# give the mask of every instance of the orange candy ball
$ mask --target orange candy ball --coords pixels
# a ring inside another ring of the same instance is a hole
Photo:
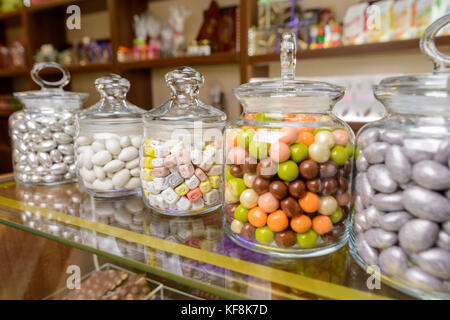
[[[320,235],[325,234],[331,231],[333,227],[333,225],[331,220],[328,216],[322,215],[321,215],[314,217],[312,220],[312,227],[315,232]]]
[[[296,141],[297,143],[301,142],[305,144],[305,145],[309,147],[315,140],[313,133],[307,131],[304,131],[300,132],[298,137]]]
[[[260,208],[259,207],[255,207],[248,211],[248,219],[249,223],[255,227],[261,227],[265,226],[268,218],[266,212]]]
[[[281,210],[277,210],[269,215],[267,219],[267,225],[272,231],[276,232],[280,232],[286,229],[289,225],[289,220],[285,212]]]
[[[317,212],[320,206],[320,198],[314,193],[310,192],[306,192],[306,193],[303,197],[299,199],[299,204],[303,211],[308,213],[312,213]]]
[[[280,135],[279,142],[284,142],[282,143],[290,144],[296,141],[299,135],[299,132],[297,128],[287,126],[280,129]]]
[[[291,219],[290,225],[293,231],[300,233],[303,233],[307,231],[311,228],[312,223],[310,218],[306,215],[302,214]]]

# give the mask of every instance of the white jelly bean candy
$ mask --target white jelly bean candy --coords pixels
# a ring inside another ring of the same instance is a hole
[[[108,150],[111,154],[115,155],[119,154],[121,150],[121,146],[119,141],[116,139],[107,139],[105,143],[106,150]]]
[[[103,141],[101,140],[97,140],[92,143],[92,148],[94,152],[97,152],[105,149],[105,145]]]
[[[91,147],[89,147],[81,154],[80,159],[80,165],[81,165],[90,170],[91,170],[93,166],[92,159],[94,155],[94,152]]]
[[[85,136],[81,136],[77,138],[76,143],[79,146],[86,146],[90,144],[92,140],[90,137]]]
[[[105,165],[107,163],[112,160],[112,156],[111,155],[108,151],[104,150],[102,150],[98,152],[94,154],[94,155],[92,158],[92,162],[94,165],[101,166]]]
[[[94,166],[94,169],[93,169],[97,178],[100,180],[102,180],[106,177],[105,173],[103,169],[103,167],[98,166]]]
[[[127,162],[125,166],[126,169],[133,169],[139,167],[140,159],[138,158],[132,160]]]
[[[122,136],[120,139],[120,146],[123,148],[130,146],[131,142],[131,140],[129,136]]]
[[[113,173],[118,171],[124,168],[125,164],[123,161],[115,159],[107,163],[103,168],[106,173]]]
[[[140,175],[140,168],[134,168],[130,170],[130,172],[131,176],[135,177],[139,177]]]
[[[139,149],[141,144],[141,137],[139,136],[131,136],[131,143],[135,148]]]
[[[93,188],[102,191],[107,191],[112,189],[113,188],[113,184],[111,180],[110,179],[106,179],[102,181],[98,179],[97,179],[92,183]]]
[[[83,179],[89,183],[93,183],[96,178],[95,172],[94,171],[83,168],[80,169],[80,174]]]
[[[118,157],[119,160],[124,161],[129,161],[134,159],[138,157],[139,155],[138,149],[134,148],[136,147],[129,147],[123,148]]]
[[[130,189],[132,189],[140,187],[141,183],[139,177],[132,177],[125,186],[125,188]]]
[[[122,169],[122,170],[114,174],[112,181],[115,187],[119,188],[125,186],[128,181],[129,181],[130,177],[130,173],[128,169]]]

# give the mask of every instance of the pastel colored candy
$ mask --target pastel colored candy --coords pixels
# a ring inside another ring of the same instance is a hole
[[[155,177],[164,177],[168,176],[170,172],[168,168],[164,167],[160,167],[158,168],[154,168],[152,172],[152,175]]]
[[[178,166],[179,171],[181,176],[186,179],[191,178],[194,173],[194,168],[192,164],[190,163],[188,164],[186,164]]]
[[[204,181],[208,179],[208,176],[204,173],[202,169],[198,168],[196,169],[195,170],[195,175],[200,181]]]
[[[194,202],[202,198],[202,194],[201,190],[197,187],[197,188],[191,190],[187,193],[187,197],[190,202]]]

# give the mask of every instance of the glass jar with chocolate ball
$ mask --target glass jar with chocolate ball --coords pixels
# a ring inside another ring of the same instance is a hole
[[[165,79],[171,91],[171,96],[169,100],[160,106],[149,111],[144,116],[144,137],[140,152],[142,189],[145,203],[153,210],[163,214],[178,216],[183,215],[193,215],[206,213],[218,208],[222,204],[223,166],[223,152],[222,143],[226,117],[225,113],[205,103],[198,98],[199,90],[205,81],[202,74],[189,67],[180,67],[166,74]],[[235,172],[238,176],[241,172]]]
[[[438,298],[450,299],[450,86],[450,56],[443,54],[436,49],[434,38],[438,31],[450,22],[450,14],[438,20],[427,28],[420,41],[422,53],[434,63],[435,72],[427,74],[402,76],[384,79],[374,89],[375,96],[388,110],[389,114],[381,120],[365,125],[358,134],[356,142],[353,218],[350,246],[353,257],[364,269],[368,265],[378,269],[386,283],[409,294],[422,298]]]
[[[252,250],[268,254],[290,257],[307,257],[323,255],[335,251],[346,243],[347,237],[346,227],[349,210],[354,135],[347,125],[332,114],[331,108],[344,94],[344,88],[321,82],[298,81],[294,79],[296,59],[296,42],[294,33],[283,33],[281,45],[281,79],[247,83],[233,91],[245,110],[241,118],[230,123],[226,130],[225,152],[226,156],[225,176],[226,182],[224,205],[225,227],[228,236],[238,244]]]

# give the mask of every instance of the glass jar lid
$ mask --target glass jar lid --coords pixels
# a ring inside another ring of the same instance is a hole
[[[144,117],[145,121],[152,121],[156,120],[165,121],[174,121],[189,122],[200,121],[212,123],[215,122],[222,122],[226,121],[227,117],[225,113],[211,106],[200,100],[198,96],[200,87],[204,84],[204,76],[199,72],[189,67],[184,66],[176,69],[170,72],[165,75],[165,80],[171,91],[171,98],[162,105],[147,112]]]
[[[321,105],[327,108],[342,98],[345,92],[345,88],[340,86],[333,85],[329,83],[316,81],[295,80],[296,56],[296,35],[292,32],[284,32],[280,46],[281,74],[281,78],[252,82],[244,84],[233,90],[234,95],[238,98],[244,107],[247,107],[257,103],[259,109],[263,108],[275,112],[282,108],[285,110],[291,108],[298,110],[303,106],[317,106],[319,110]]]
[[[54,62],[35,63],[30,73],[30,74],[34,82],[40,86],[42,90],[34,90],[14,93],[14,95],[20,102],[24,104],[25,108],[43,108],[54,109],[58,108],[71,109],[75,110],[80,108],[89,95],[87,93],[83,93],[64,91],[63,87],[69,83],[71,78],[69,71],[63,66]],[[44,68],[52,68],[61,71],[62,75],[61,79],[55,82],[44,80],[39,74]]]
[[[130,82],[126,79],[116,74],[110,74],[95,80],[95,86],[101,97],[97,103],[90,107],[80,112],[79,119],[84,121],[95,120],[100,120],[107,119],[113,121],[121,121],[125,119],[141,119],[142,115],[145,111],[126,100],[126,95],[130,88]]]
[[[433,73],[400,76],[383,79],[374,89],[375,96],[389,108],[398,111],[402,111],[414,113],[441,112],[450,112],[450,56],[444,54],[437,49],[435,43],[435,37],[441,29],[450,23],[450,14],[447,14],[434,22],[426,29],[420,40],[420,47],[422,54],[433,62],[434,68]]]

